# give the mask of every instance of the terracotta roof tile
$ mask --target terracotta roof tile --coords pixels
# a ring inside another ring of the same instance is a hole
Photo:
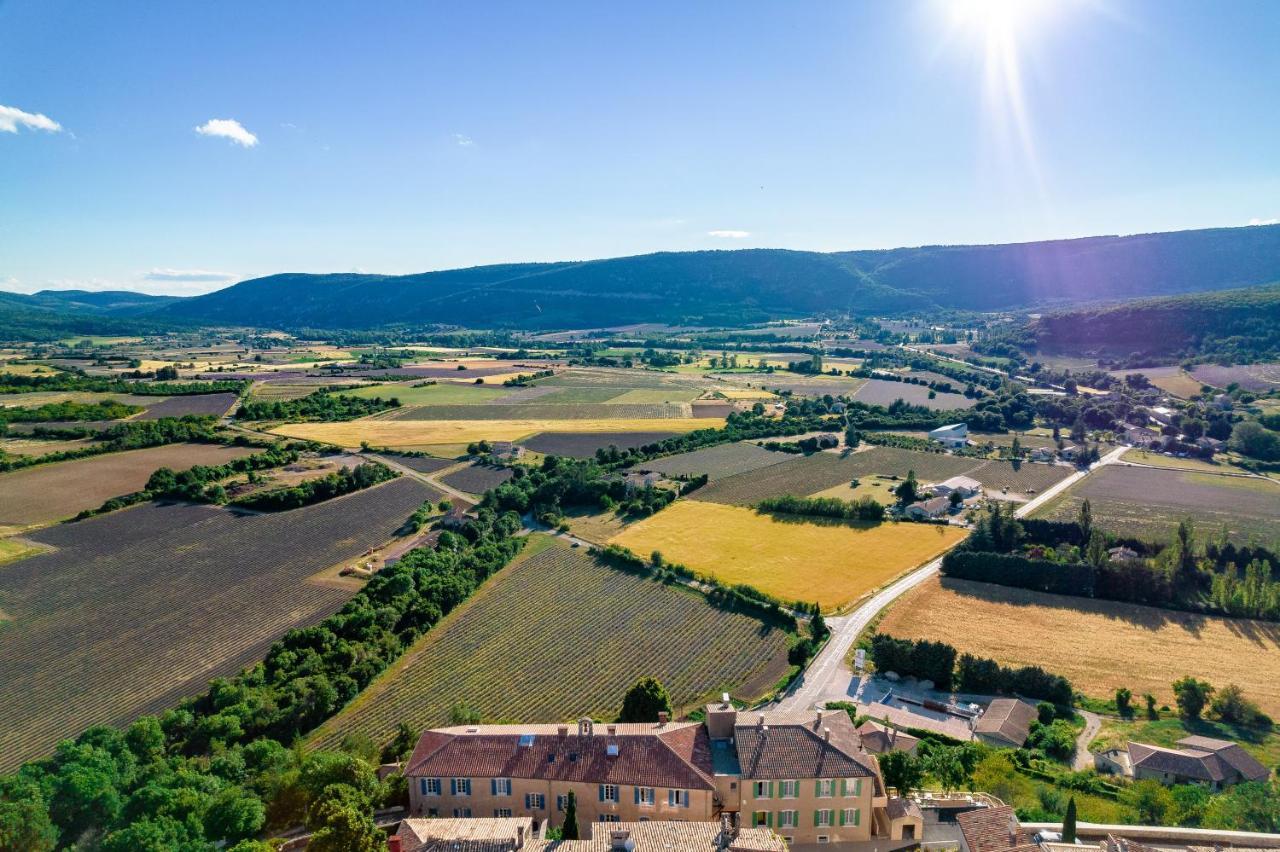
[[[879,777],[875,760],[861,748],[860,737],[846,713],[826,713],[819,722],[817,714],[794,716],[774,713],[756,714],[741,713],[735,728],[735,739],[742,776],[747,779],[846,777]],[[830,741],[824,739],[826,730],[830,730]],[[760,715],[765,717],[762,725],[759,720]]]

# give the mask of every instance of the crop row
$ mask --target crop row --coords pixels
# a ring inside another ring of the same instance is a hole
[[[491,580],[464,608],[419,642],[402,663],[369,688],[353,706],[321,729],[314,740],[328,746],[354,731],[384,742],[402,721],[418,729],[447,722],[451,707],[460,701],[475,707],[485,719],[520,721],[567,720],[580,715],[614,716],[629,685],[648,674],[665,683],[675,704],[684,705],[722,689],[748,696],[765,691],[786,669],[786,635],[747,616],[717,610],[695,594],[605,567],[584,553],[555,546],[526,559]]]
[[[683,418],[691,416],[689,404],[616,404],[594,403],[548,404],[534,402],[516,405],[490,404],[407,406],[388,413],[384,418],[390,420],[500,420],[517,419],[550,420],[608,419],[650,419]]]
[[[337,609],[350,596],[348,591],[305,582],[314,574],[389,539],[430,492],[408,476],[371,489],[295,511],[247,516],[212,507],[150,504],[46,531],[36,538],[60,549],[10,565],[0,575],[0,607],[14,620],[0,636],[0,771],[48,751],[56,741],[99,723],[121,723],[202,690],[211,677],[229,674],[257,657],[268,644],[290,628],[313,623]]]

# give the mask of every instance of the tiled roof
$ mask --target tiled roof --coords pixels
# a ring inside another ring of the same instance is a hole
[[[402,820],[397,835],[401,841],[402,852],[426,852],[433,849],[464,849],[468,852],[511,852],[533,837],[532,818],[444,819],[425,819],[411,818]]]
[[[913,800],[900,796],[896,796],[888,799],[887,810],[890,820],[912,817],[918,818],[922,818],[922,813],[918,804]]]
[[[959,814],[956,819],[969,852],[1037,852],[1038,848],[1029,833],[1022,830],[1011,806],[991,807]]]
[[[1214,782],[1232,781],[1238,776],[1246,780],[1259,781],[1269,777],[1270,771],[1236,743],[1230,741],[1198,736],[1190,736],[1177,741],[1184,749],[1170,749],[1143,743],[1128,743],[1131,766],[1157,772],[1168,773],[1189,779]]]
[[[719,852],[721,826],[716,822],[655,821],[636,823],[587,823],[582,827],[588,836],[580,840],[552,841],[533,837],[530,819],[475,818],[471,819],[409,819],[403,821],[399,832],[403,852],[451,852],[456,849],[466,852],[514,852],[518,847],[524,852],[612,852],[612,833],[625,832],[634,852]],[[726,847],[733,852],[786,852],[786,845],[776,834],[765,828],[741,829]],[[519,825],[525,826],[523,846],[518,845],[517,834]]]
[[[1259,781],[1267,779],[1271,771],[1258,761],[1236,742],[1199,736],[1189,736],[1178,741],[1178,745],[1194,750],[1212,751],[1228,766],[1248,780]]]
[[[594,783],[616,783],[686,789],[713,789],[710,741],[703,726],[696,723],[617,724],[612,735],[605,725],[595,725],[593,735],[580,737],[575,727],[562,737],[557,725],[476,725],[425,731],[407,764],[406,777],[502,777]]]
[[[905,751],[909,751],[919,743],[919,738],[872,720],[868,720],[856,729],[861,737],[861,743],[866,750],[874,754],[882,754],[895,749]]]
[[[1004,740],[1015,746],[1021,746],[1029,734],[1031,723],[1038,718],[1038,710],[1028,703],[1017,699],[998,698],[993,700],[983,714],[974,722],[973,729],[975,733],[993,736]]]
[[[861,748],[859,735],[845,712],[823,714],[820,721],[816,712],[799,716],[777,713],[741,713],[735,726],[735,740],[743,779],[879,777],[875,760]],[[824,736],[830,730],[829,742]]]

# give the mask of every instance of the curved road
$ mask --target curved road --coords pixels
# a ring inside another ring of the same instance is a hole
[[[827,643],[786,695],[777,702],[777,710],[806,711],[821,702],[852,699],[854,676],[847,659],[855,639],[879,613],[900,596],[938,573],[943,558],[939,557],[901,577],[879,591],[847,615],[827,618],[832,633]],[[1108,453],[1089,469],[1077,471],[1022,505],[1015,512],[1016,517],[1024,517],[1102,466],[1115,463],[1129,447],[1123,445]]]

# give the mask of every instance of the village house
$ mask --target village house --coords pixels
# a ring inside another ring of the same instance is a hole
[[[525,452],[525,448],[510,441],[495,441],[491,443],[491,449],[490,456],[497,460],[513,460],[521,458]]]
[[[982,715],[974,721],[973,732],[978,739],[990,745],[1001,747],[1021,748],[1029,735],[1031,724],[1039,718],[1037,708],[1029,703],[1020,699],[999,698],[992,700]]]
[[[1095,764],[1100,771],[1123,775],[1138,780],[1155,780],[1165,784],[1197,783],[1218,790],[1231,785],[1247,781],[1265,781],[1271,772],[1235,742],[1199,736],[1188,736],[1176,742],[1181,748],[1175,749],[1130,741],[1125,749],[1112,749],[1095,756]]]
[[[579,824],[676,821],[716,823],[728,815],[730,825],[773,830],[790,844],[885,841],[887,850],[920,838],[923,818],[914,803],[888,795],[876,760],[845,713],[739,713],[727,699],[707,706],[706,721],[600,725],[583,718],[573,730],[569,725],[487,725],[457,726],[425,731],[404,768],[410,790],[410,814],[419,818],[528,817],[536,827],[561,824],[569,791],[574,793]]]
[[[900,751],[915,756],[920,739],[888,725],[872,720],[868,720],[857,728],[863,747],[872,754],[882,754],[893,751]]]
[[[952,449],[967,447],[968,439],[968,425],[963,423],[957,423],[944,426],[931,430],[928,435],[930,440]]]
[[[955,476],[941,482],[932,485],[926,488],[938,497],[947,497],[954,492],[958,492],[964,500],[982,493],[982,484],[976,480],[966,476]]]
[[[663,481],[664,477],[662,473],[651,471],[645,471],[641,472],[629,472],[624,475],[624,482],[627,493],[653,487]]]
[[[903,515],[912,520],[922,520],[942,518],[951,510],[951,503],[947,497],[938,496],[929,499],[910,504],[903,511]]]

